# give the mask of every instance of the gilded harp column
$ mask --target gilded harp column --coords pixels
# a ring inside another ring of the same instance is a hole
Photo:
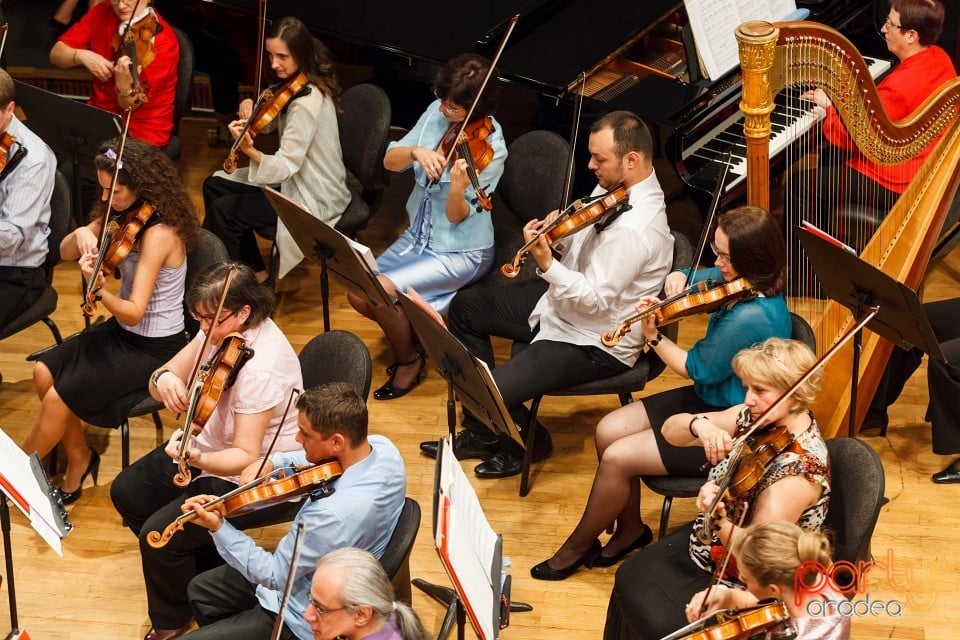
[[[745,116],[744,123],[747,169],[747,203],[770,211],[769,142],[771,131],[770,113],[775,109],[771,89],[771,76],[779,30],[770,23],[763,21],[749,21],[738,26],[736,31],[742,75],[742,100],[739,107]]]

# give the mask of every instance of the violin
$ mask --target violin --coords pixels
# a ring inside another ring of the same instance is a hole
[[[718,284],[713,281],[702,281],[687,289],[624,320],[613,333],[604,333],[601,337],[601,342],[608,347],[612,347],[618,343],[626,333],[630,332],[630,326],[651,315],[656,318],[658,326],[663,326],[676,322],[685,317],[712,312],[728,304],[741,300],[755,297],[756,293],[752,285],[745,279],[741,277],[728,282]]]
[[[115,64],[121,55],[125,55],[131,59],[130,71],[133,81],[133,88],[136,106],[147,102],[147,97],[140,84],[139,73],[155,60],[156,54],[154,43],[156,34],[162,31],[163,27],[159,22],[155,11],[150,7],[135,23],[133,20],[138,10],[140,4],[138,0],[130,19],[126,23],[122,37],[119,32],[114,36],[113,43],[115,54]]]
[[[18,143],[15,137],[4,131],[0,136],[0,181],[16,167],[27,153],[27,149],[22,144]],[[16,142],[17,150],[10,156],[10,149]]]
[[[286,107],[290,101],[309,92],[309,80],[305,74],[301,72],[280,85],[265,89],[258,98],[251,114],[237,138],[234,142],[223,164],[224,171],[229,174],[236,170],[238,158],[238,149],[246,134],[256,135],[269,125]]]
[[[573,234],[587,226],[598,221],[607,214],[611,213],[619,207],[629,206],[628,201],[629,194],[627,188],[620,185],[596,198],[588,204],[584,204],[582,199],[576,200],[556,217],[551,223],[546,226],[517,252],[512,262],[502,266],[500,271],[505,277],[512,278],[517,276],[528,252],[538,242],[541,237],[545,237],[551,243],[569,235]]]
[[[479,175],[489,164],[493,160],[495,153],[491,143],[486,139],[494,130],[492,118],[488,115],[473,121],[466,125],[458,135],[459,123],[452,123],[441,142],[437,152],[448,157],[450,162],[455,162],[458,157],[465,159],[467,166],[467,172],[478,199],[479,206],[484,210],[488,211],[492,210],[492,202],[479,180]]]
[[[327,495],[333,491],[326,486],[343,474],[342,466],[337,459],[328,459],[308,468],[282,468],[260,477],[203,505],[204,511],[217,511],[225,517],[241,515],[284,502],[320,490],[326,490]],[[196,513],[192,511],[179,516],[165,528],[163,532],[152,531],[147,534],[147,543],[154,548],[160,548],[166,545],[175,533],[183,529],[184,525],[196,518]]]
[[[90,317],[96,312],[99,298],[98,273],[105,277],[113,272],[131,251],[141,232],[154,213],[154,208],[151,204],[143,202],[139,207],[133,207],[106,222],[105,234],[100,243],[100,249],[93,270],[93,275],[87,285],[82,304],[82,310],[85,316]]]
[[[214,357],[199,369],[200,385],[195,387],[191,397],[177,459],[178,471],[174,476],[173,483],[179,487],[185,487],[190,483],[191,475],[188,459],[188,449],[191,436],[200,433],[214,411],[223,392],[232,386],[241,368],[254,355],[254,351],[246,345],[246,341],[240,333],[232,333],[224,337]]]
[[[780,599],[768,599],[762,601],[756,606],[746,608],[720,611],[709,617],[694,623],[697,629],[680,637],[673,633],[662,640],[747,640],[776,625],[789,619],[789,611]]]

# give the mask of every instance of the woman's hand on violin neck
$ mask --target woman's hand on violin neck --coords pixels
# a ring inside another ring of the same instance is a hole
[[[648,342],[654,340],[659,332],[657,322],[656,314],[652,313],[644,317],[640,320],[641,330],[645,338]],[[634,308],[639,312],[642,312],[660,303],[659,299],[653,296],[644,296],[639,299]]]
[[[105,280],[101,272],[94,273],[93,271],[97,261],[98,253],[84,253],[79,260],[79,264],[85,280],[89,282],[93,278],[97,278],[93,288],[96,289],[102,288],[105,284]]]
[[[215,496],[202,494],[195,496],[189,497],[180,508],[184,514],[192,512],[195,514],[194,523],[204,527],[213,532],[217,531],[223,526],[224,518],[219,508],[205,509],[204,505],[218,498]]]
[[[244,485],[260,477],[268,475],[274,471],[274,464],[268,459],[261,458],[255,460],[244,468],[241,472],[239,478],[241,485]]]
[[[252,99],[247,98],[241,101],[238,107],[237,113],[239,120],[246,121],[252,115],[253,109],[254,104]]]
[[[719,491],[719,487],[714,481],[707,481],[701,488],[698,495],[696,503],[700,513],[706,514],[716,498]],[[719,502],[715,513],[723,518],[726,515],[724,502]]]
[[[178,461],[181,443],[184,433],[183,429],[177,429],[172,435],[164,450],[174,461]],[[186,452],[187,458],[191,465],[202,469],[200,460],[202,455],[200,450],[195,447],[188,447]],[[188,435],[187,438],[192,438],[193,436]]]
[[[686,275],[679,271],[675,271],[667,275],[664,286],[664,292],[667,297],[671,297],[680,293],[684,290],[687,278]]]
[[[465,192],[466,188],[470,183],[470,178],[468,174],[466,161],[460,157],[451,165],[450,172],[450,179],[449,196],[453,197],[457,196],[462,197]]]
[[[133,62],[130,57],[124,55],[117,59],[116,63],[113,67],[113,75],[118,91],[124,91],[132,88],[133,82],[133,74],[131,69]]]

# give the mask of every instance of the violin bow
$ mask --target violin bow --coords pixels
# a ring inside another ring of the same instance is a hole
[[[267,451],[261,459],[260,465],[254,477],[259,478],[275,446],[289,411],[294,401],[303,391],[299,389],[293,388],[283,413],[278,427],[275,432]]]
[[[480,87],[461,124],[455,140],[459,140],[471,118],[482,95],[492,75],[519,18],[521,14],[516,14],[510,20],[506,31],[503,37],[496,53],[491,61]],[[444,166],[448,165],[456,150],[456,144],[453,144],[448,152],[444,162]],[[431,184],[435,182],[431,180]]]
[[[258,7],[258,39],[257,43],[258,59],[256,69],[256,94],[260,96],[262,85],[262,73],[265,44],[267,0],[259,0]]]
[[[726,570],[731,556],[733,543],[733,538],[736,534],[736,530],[732,531],[729,539],[724,546],[724,554],[720,563],[716,568],[707,589],[700,607],[699,614],[701,617],[707,611],[708,607],[707,603],[710,593],[719,582]],[[750,506],[749,503],[745,503],[737,527],[742,529]]]
[[[295,569],[300,558],[302,548],[304,524],[301,522],[297,524],[293,549],[288,574],[270,638],[272,640],[279,640],[283,626],[283,618],[291,596],[294,582],[295,582]]]
[[[0,27],[0,32],[2,32],[2,38],[0,38],[0,58],[2,58],[3,53],[8,33],[8,23],[4,22]]]
[[[583,95],[585,88],[586,77],[585,72],[581,71],[578,80],[579,89],[576,93],[573,114],[573,121],[571,126],[570,147],[570,154],[562,188],[559,210],[565,210],[570,200],[573,184],[573,178],[575,162],[575,152],[578,138],[578,134],[582,111]]]
[[[732,155],[728,150],[722,160],[722,169],[712,194],[711,202],[694,257],[687,275],[686,288],[690,287],[694,273],[702,258],[724,190],[724,187],[730,166],[730,162]]]

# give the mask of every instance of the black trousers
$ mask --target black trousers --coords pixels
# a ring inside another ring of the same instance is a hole
[[[198,575],[190,583],[187,591],[190,604],[200,628],[188,636],[193,640],[229,638],[233,640],[262,640],[270,637],[277,615],[261,607],[255,595],[256,587],[237,570],[226,564]],[[297,640],[295,636],[284,623],[280,636],[281,640]]]
[[[192,617],[186,593],[191,579],[200,572],[223,563],[206,529],[192,523],[185,524],[183,530],[175,533],[166,545],[157,550],[148,544],[147,537],[151,531],[161,532],[182,513],[180,507],[187,498],[199,494],[221,495],[235,488],[235,484],[218,478],[208,477],[197,478],[200,470],[192,469],[194,480],[184,489],[175,486],[171,481],[178,468],[160,446],[122,471],[111,485],[111,498],[123,521],[139,538],[143,572],[147,595],[149,615],[154,627],[161,629],[178,629]],[[241,529],[259,527],[292,520],[300,508],[300,503],[286,503],[230,519],[230,523]]]
[[[222,240],[231,259],[238,260],[251,267],[255,271],[265,271],[264,263],[253,231],[269,227],[276,227],[278,216],[259,188],[210,175],[204,182],[202,187],[205,210],[203,228],[210,230]]]
[[[929,401],[926,419],[931,422],[933,452],[942,455],[960,454],[960,321],[960,298],[923,304],[929,321],[947,362],[930,358],[928,365],[928,381]],[[876,420],[885,421],[887,408],[896,401],[906,382],[921,363],[924,354],[918,349],[905,350],[895,347],[871,405],[870,413]]]
[[[16,319],[38,300],[42,294],[46,283],[45,272],[42,267],[33,268],[5,266],[0,266],[0,331]]]
[[[448,321],[451,332],[464,344],[473,355],[484,361],[491,367],[495,381],[513,418],[522,431],[529,421],[529,411],[522,403],[546,393],[589,381],[608,377],[625,371],[628,367],[598,346],[584,346],[554,341],[532,341],[537,332],[529,327],[527,319],[548,286],[540,280],[517,285],[465,289],[456,295],[451,304]],[[491,335],[529,344],[503,364],[495,367]],[[468,417],[463,426],[473,431],[483,440],[490,440],[489,434],[477,420]],[[510,453],[522,456],[522,449],[511,439],[503,436],[500,443]]]

